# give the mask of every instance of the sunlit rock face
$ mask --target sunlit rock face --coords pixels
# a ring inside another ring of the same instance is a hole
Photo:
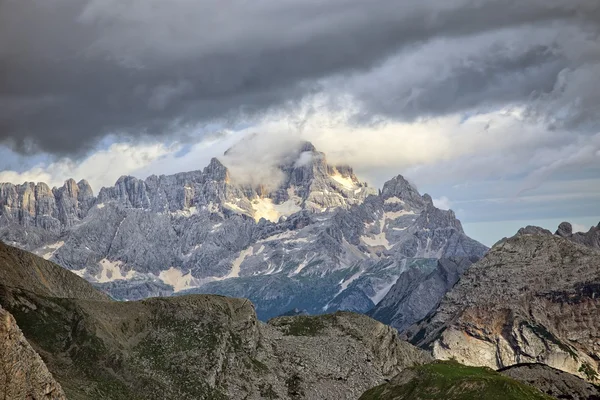
[[[496,244],[485,257],[468,269],[457,284],[445,297],[434,313],[406,331],[405,335],[414,343],[432,350],[435,357],[443,359],[454,358],[463,363],[490,367],[495,369],[522,363],[542,363],[594,382],[597,375],[600,352],[600,322],[597,316],[600,309],[600,252],[594,247],[577,244],[560,234],[554,235],[547,231],[530,227],[520,230],[517,235]]]
[[[32,251],[69,269],[119,299],[134,299],[184,293],[215,293],[249,298],[256,304],[259,318],[267,319],[297,308],[313,314],[341,309],[366,312],[380,302],[401,276],[408,277],[407,270],[425,279],[438,260],[452,258],[463,267],[482,256],[488,248],[467,237],[453,212],[436,209],[428,195],[422,195],[400,175],[392,179],[379,191],[360,181],[349,166],[330,165],[325,155],[308,143],[299,143],[276,162],[276,181],[254,184],[240,178],[239,165],[232,171],[225,164],[231,156],[226,154],[221,161],[215,157],[205,169],[166,176],[151,176],[144,180],[128,176],[121,177],[113,187],[102,188],[96,198],[86,182],[67,181],[63,188],[49,190],[45,184],[1,185],[0,190],[0,236],[4,241]],[[447,284],[440,286],[415,309],[409,305],[403,322],[410,325],[423,313],[434,308],[448,288]],[[455,271],[457,276],[464,272],[462,267]]]

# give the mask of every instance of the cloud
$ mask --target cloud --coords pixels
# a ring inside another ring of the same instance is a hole
[[[331,98],[327,106],[336,109],[339,98],[350,98],[355,105],[353,124],[365,124],[381,118],[404,122],[471,111],[531,103],[528,115],[547,124],[577,130],[591,130],[599,121],[593,107],[598,101],[598,30],[600,13],[597,0],[408,0],[400,3],[394,0],[292,0],[288,1],[202,0],[56,0],[51,2],[7,0],[0,3],[0,141],[25,154],[40,151],[70,156],[87,154],[106,134],[140,138],[149,143],[157,137],[173,139],[193,130],[199,122],[219,122],[225,125],[263,118],[265,114],[294,109],[297,104],[318,93]]]
[[[301,142],[299,137],[291,137],[284,135],[265,132],[260,134],[254,133],[245,133],[243,138],[233,146],[222,156],[216,157],[229,169],[232,181],[255,188],[262,185],[269,190],[276,190],[283,182],[284,174],[280,168],[281,165],[293,165],[299,163],[304,163],[308,161],[303,152],[298,158],[298,152]]]
[[[11,182],[17,184],[25,182],[44,182],[51,186],[61,186],[67,178],[73,178],[77,180],[84,179],[88,180],[96,194],[102,186],[113,185],[120,176],[133,173],[148,165],[158,161],[162,157],[171,152],[176,151],[176,147],[166,146],[162,144],[142,145],[134,145],[127,143],[114,143],[106,149],[97,151],[88,157],[77,162],[67,158],[45,165],[43,164],[21,172],[7,170],[0,172],[0,182]]]
[[[434,202],[435,207],[440,208],[438,209],[448,210],[452,207],[452,203],[446,196],[442,196],[442,197],[433,199],[433,204]]]
[[[572,223],[572,224],[573,233],[582,232],[587,232],[590,230],[591,226],[576,223]]]

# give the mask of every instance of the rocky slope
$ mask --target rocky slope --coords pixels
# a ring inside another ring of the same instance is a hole
[[[280,160],[278,186],[252,185],[240,182],[220,160],[214,158],[204,170],[165,176],[152,176],[144,180],[131,177],[121,177],[114,187],[103,188],[95,198],[86,182],[68,181],[63,188],[50,190],[44,184],[0,185],[0,238],[53,261],[85,278],[115,298],[131,300],[175,293],[210,293],[249,298],[256,304],[259,317],[265,320],[295,308],[304,309],[312,314],[337,310],[368,311],[383,298],[404,271],[409,269],[430,268],[441,258],[480,258],[488,249],[467,237],[453,212],[436,209],[428,195],[422,195],[401,176],[395,177],[377,191],[360,182],[350,167],[329,165],[325,156],[309,143],[302,143]],[[420,315],[421,311],[408,310],[405,324]],[[427,306],[433,308],[443,293],[438,292]],[[444,291],[446,286],[438,285],[435,290]]]
[[[521,363],[542,363],[579,376],[590,381],[596,381],[600,356],[600,321],[597,317],[600,310],[600,252],[594,248],[583,246],[538,228],[529,227],[521,230],[516,236],[497,243],[482,260],[471,266],[456,285],[445,297],[437,309],[420,323],[406,331],[406,335],[414,343],[432,350],[435,358],[446,359],[453,358],[465,364],[487,366],[495,369]]]
[[[533,387],[507,377],[487,368],[469,367],[453,362],[437,362],[408,369],[393,378],[390,382],[374,388],[361,395],[360,400],[405,400],[428,399],[461,400],[550,400],[554,398],[544,394],[537,389]]]
[[[478,259],[474,258],[462,258],[442,259],[430,262],[429,266],[411,267],[402,273],[395,284],[383,299],[371,310],[367,314],[375,319],[392,326],[401,332],[424,318],[439,305],[443,297],[456,283],[469,266]]]
[[[567,222],[562,222],[559,226],[555,234],[565,238],[579,244],[598,249],[600,249],[600,223],[595,227],[590,228],[589,232],[581,232],[573,233],[573,229],[571,224]]]
[[[600,400],[600,388],[578,377],[542,364],[521,364],[498,370],[502,374],[537,388],[544,393],[551,396],[559,399],[582,400]]]
[[[31,347],[23,335],[12,316],[0,306],[0,399],[36,399],[59,400],[66,399],[61,387],[54,379],[39,356]]]
[[[422,351],[399,339],[396,331],[366,316],[344,312],[319,316],[278,317],[267,324],[258,321],[254,307],[248,300],[209,295],[195,295],[126,302],[109,301],[82,279],[54,264],[38,259],[14,267],[5,275],[13,276],[10,286],[0,280],[0,305],[11,312],[28,341],[41,356],[70,399],[259,399],[268,398],[291,399],[354,399],[368,388],[382,383],[407,367],[427,362],[432,358]],[[66,293],[60,289],[50,293],[44,285],[30,285],[28,277],[56,282],[60,279],[74,290]],[[8,246],[1,246],[0,252],[6,260],[21,260],[24,252]],[[14,275],[21,269],[31,270],[22,275]]]

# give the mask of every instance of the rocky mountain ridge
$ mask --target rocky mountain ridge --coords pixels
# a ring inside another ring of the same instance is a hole
[[[592,384],[582,379],[575,376],[553,368],[543,364],[520,364],[509,367],[499,370],[499,373],[535,387],[544,393],[559,399],[584,400],[596,400],[600,399],[600,387]]]
[[[369,388],[382,383],[408,367],[431,361],[428,354],[399,339],[396,331],[366,316],[345,312],[319,316],[279,317],[266,324],[258,321],[254,307],[248,300],[208,295],[195,295],[127,302],[111,301],[79,277],[50,262],[31,255],[31,260],[6,270],[5,275],[12,277],[10,286],[0,279],[0,306],[11,312],[27,340],[41,356],[70,399],[241,399],[353,399]],[[4,260],[23,261],[23,251],[0,244],[0,254]],[[74,288],[67,293],[58,288],[52,292],[43,286],[29,284],[30,279],[40,282],[53,282]],[[26,269],[25,274],[17,275],[21,269]]]
[[[453,212],[436,209],[428,195],[422,195],[401,176],[395,177],[377,191],[360,182],[348,166],[333,166],[309,143],[303,143],[284,158],[278,166],[282,181],[277,188],[253,187],[235,181],[227,167],[216,158],[203,170],[164,176],[152,176],[144,180],[131,177],[121,177],[114,187],[103,188],[95,198],[86,182],[67,182],[64,189],[42,190],[31,184],[19,186],[3,185],[0,194],[0,237],[8,243],[27,249],[53,261],[85,278],[115,298],[130,300],[176,293],[212,293],[249,298],[255,303],[261,319],[268,319],[295,308],[304,309],[313,314],[341,309],[366,312],[382,299],[404,271],[413,268],[427,268],[446,258],[479,259],[488,248],[467,237]],[[437,301],[434,297],[429,307],[434,307]]]
[[[518,234],[495,245],[485,257],[470,267],[433,313],[404,333],[413,343],[432,350],[435,358],[454,359],[465,364],[486,366],[496,369],[523,363],[542,363],[578,376],[592,382],[597,382],[600,353],[599,319],[600,255],[598,249],[576,243],[581,236],[572,242],[571,236],[551,233],[538,227],[528,227],[520,230]]]

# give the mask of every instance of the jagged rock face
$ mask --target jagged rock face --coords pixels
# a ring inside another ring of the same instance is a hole
[[[368,314],[375,319],[392,326],[401,332],[424,318],[439,305],[444,296],[456,283],[460,277],[475,260],[464,258],[452,259],[430,260],[428,269],[427,265],[417,265],[402,273],[396,283],[387,294]]]
[[[579,245],[558,236],[522,233],[495,245],[486,256],[468,269],[457,284],[446,296],[436,311],[420,323],[406,331],[406,336],[414,343],[431,349],[436,358],[447,359],[453,358],[466,364],[487,366],[495,369],[521,363],[540,362],[591,381],[596,380],[600,355],[600,321],[597,317],[600,310],[600,251]]]
[[[542,364],[523,364],[509,367],[498,371],[502,374],[537,388],[544,393],[559,399],[584,400],[596,400],[600,399],[600,388],[578,377]]]
[[[297,307],[313,314],[341,309],[366,312],[379,302],[406,269],[421,264],[420,260],[456,257],[481,257],[488,248],[466,237],[453,212],[435,209],[429,196],[422,195],[400,175],[386,184],[380,193],[360,182],[349,166],[333,166],[310,143],[304,143],[284,158],[278,168],[283,178],[278,188],[253,187],[240,183],[219,160],[213,159],[205,169],[168,176],[152,176],[144,180],[122,176],[113,187],[101,189],[97,198],[91,198],[89,186],[68,181],[63,188],[54,192],[58,228],[47,230],[40,224],[31,225],[13,217],[0,219],[0,236],[8,242],[33,251],[84,277],[116,298],[131,300],[173,293],[211,293],[249,298],[256,304],[259,316],[263,321]]]
[[[65,182],[64,187],[51,189],[44,183],[26,183],[22,185],[15,185],[7,183],[0,183],[0,206],[2,214],[2,226],[19,225],[25,227],[33,227],[40,228],[52,234],[57,234],[83,220],[94,201],[93,193],[89,184],[83,180],[78,183],[71,179]]]
[[[596,227],[592,227],[588,232],[581,232],[573,233],[571,224],[567,222],[564,222],[559,225],[557,232],[555,234],[577,243],[593,248],[600,249],[600,222]]]
[[[36,399],[59,400],[66,398],[60,385],[56,382],[40,357],[31,347],[20,330],[11,314],[0,306],[0,398],[7,399]]]
[[[196,295],[125,302],[92,299],[87,290],[74,291],[71,298],[50,297],[42,287],[39,292],[30,290],[28,282],[15,279],[9,287],[0,280],[0,305],[12,313],[28,341],[45,360],[47,365],[71,400],[88,399],[241,399],[279,398],[284,399],[356,399],[365,389],[382,383],[408,367],[431,361],[427,353],[399,339],[397,331],[366,316],[345,312],[315,317],[303,316],[277,318],[266,324],[258,321],[254,307],[248,300],[206,295]],[[49,263],[47,276],[58,275],[61,267]],[[81,280],[80,288],[88,284],[71,273],[73,280]],[[2,253],[17,251],[6,246]],[[35,265],[27,264],[24,268],[35,269]]]

